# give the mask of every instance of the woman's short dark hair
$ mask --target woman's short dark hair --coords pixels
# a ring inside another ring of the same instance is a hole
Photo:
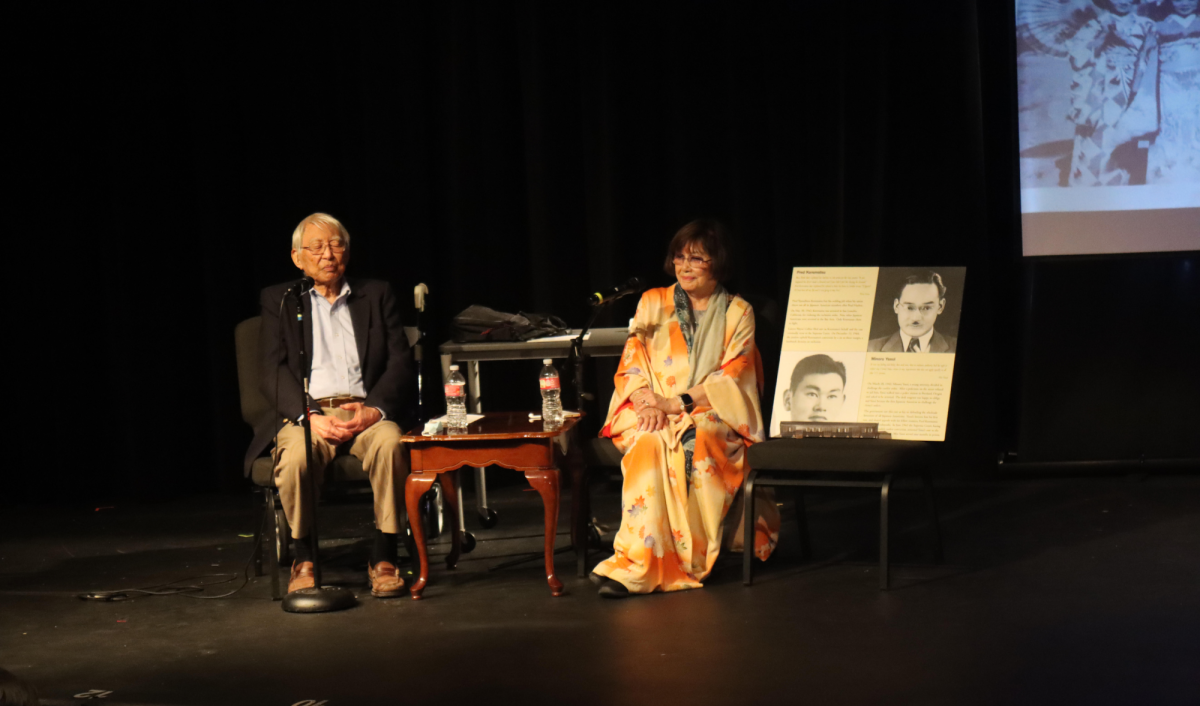
[[[714,219],[696,219],[679,229],[669,243],[664,264],[664,271],[671,277],[675,277],[674,260],[675,256],[683,252],[689,245],[700,246],[711,259],[710,271],[714,279],[722,283],[726,282],[732,273],[733,241],[730,231],[723,223]]]

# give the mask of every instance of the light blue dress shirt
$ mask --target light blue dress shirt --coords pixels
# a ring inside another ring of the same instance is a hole
[[[347,281],[343,280],[342,289],[332,304],[314,289],[310,291],[311,303],[313,340],[312,363],[309,385],[310,396],[314,399],[347,396],[366,398],[366,392],[363,385],[362,372],[351,316],[348,307],[348,298],[352,290]]]

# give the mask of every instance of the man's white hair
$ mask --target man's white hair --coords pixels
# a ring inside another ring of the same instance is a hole
[[[292,236],[292,250],[299,250],[302,245],[302,238],[305,228],[310,224],[316,224],[324,227],[330,231],[338,233],[348,249],[350,245],[350,235],[341,222],[329,214],[318,212],[305,217],[294,230]]]

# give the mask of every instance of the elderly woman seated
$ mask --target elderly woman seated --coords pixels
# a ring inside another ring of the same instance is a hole
[[[600,594],[607,597],[698,588],[711,573],[727,530],[733,550],[740,549],[742,522],[735,516],[725,519],[731,507],[743,507],[738,497],[746,473],[746,447],[765,438],[759,398],[762,381],[761,359],[756,348],[753,307],[721,286],[730,271],[730,238],[722,223],[697,219],[679,230],[669,244],[664,269],[677,280],[676,284],[643,293],[615,378],[615,390],[601,435],[610,438],[623,455],[622,521],[614,542],[615,555],[596,566],[591,579],[601,585]],[[770,497],[756,493],[756,529],[751,546],[757,557],[765,560],[777,543],[780,517]]]

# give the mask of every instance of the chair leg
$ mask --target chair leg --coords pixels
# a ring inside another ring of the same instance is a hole
[[[880,497],[880,590],[885,591],[889,589],[889,558],[888,554],[889,548],[889,492],[892,478],[891,474],[886,474],[881,485]]]
[[[456,486],[456,497],[458,509],[457,516],[458,525],[462,531],[465,531],[465,515],[463,497],[462,483],[459,482],[455,484]]]
[[[746,477],[743,488],[743,511],[744,515],[743,530],[743,583],[747,586],[752,585],[752,562],[754,554],[754,492],[757,473],[751,468]]]
[[[931,474],[927,469],[922,473],[930,514],[931,530],[933,546],[934,564],[940,564],[943,560],[943,552],[940,525]]]
[[[442,513],[451,517],[450,525],[451,539],[451,550],[445,559],[448,570],[456,568],[457,562],[461,555],[464,529],[458,522],[461,508],[458,504],[459,495],[457,485],[459,471],[453,471],[449,473],[438,474],[437,480],[443,489],[443,496],[449,512]]]
[[[274,490],[270,488],[264,488],[264,513],[267,515],[266,519],[271,528],[270,535],[271,559],[268,563],[271,571],[272,601],[282,601],[282,595],[280,589],[280,572],[283,568],[276,559],[275,552],[275,547],[279,546],[278,525],[275,519]]]
[[[805,494],[802,488],[796,488],[793,500],[796,512],[796,518],[800,536],[801,559],[806,562],[811,558],[811,547],[810,536],[807,519]]]
[[[268,516],[266,501],[261,504],[257,519],[258,523],[255,534],[257,540],[253,555],[254,573],[255,577],[259,577],[263,576],[262,556],[263,556],[263,544],[266,540],[266,534],[263,530]]]

